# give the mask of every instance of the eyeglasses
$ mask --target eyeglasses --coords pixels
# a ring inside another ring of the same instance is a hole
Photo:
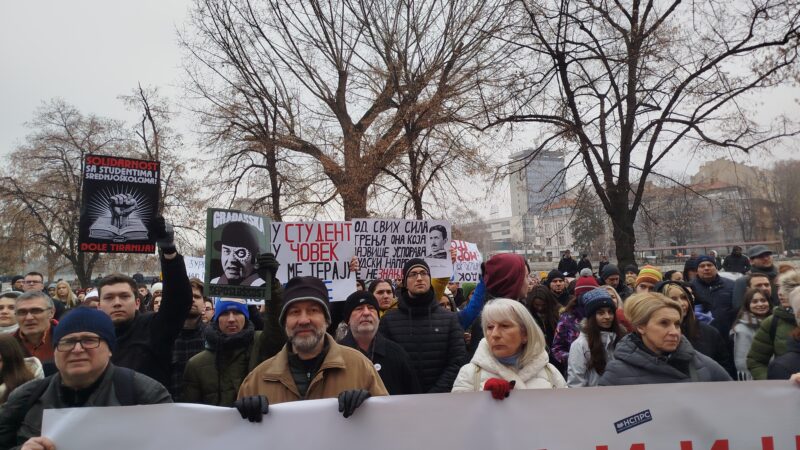
[[[46,311],[52,309],[50,308],[32,308],[28,309],[19,309],[15,310],[15,315],[19,317],[25,317],[29,314],[31,314],[35,316],[38,316],[42,314]]]
[[[409,278],[425,278],[429,276],[429,272],[423,270],[421,271],[409,272],[408,275]]]
[[[79,343],[83,349],[93,349],[98,348],[100,343],[101,339],[100,337],[92,337],[88,336],[75,339],[61,339],[58,343],[56,347],[57,351],[66,352],[72,351],[77,343]]]

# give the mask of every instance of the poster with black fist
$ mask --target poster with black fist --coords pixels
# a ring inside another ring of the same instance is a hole
[[[84,252],[123,253],[153,253],[156,248],[154,240],[149,237],[148,227],[157,215],[160,183],[160,162],[99,155],[88,155],[84,162],[82,200],[79,239],[79,250]]]

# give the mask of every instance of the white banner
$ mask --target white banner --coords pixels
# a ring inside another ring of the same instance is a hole
[[[461,283],[466,282],[472,282],[477,283],[479,280],[481,263],[483,262],[481,254],[476,244],[461,240],[453,240],[450,247],[456,250],[456,260],[454,267],[453,281]]]
[[[354,254],[354,247],[350,222],[272,222],[271,247],[280,265],[277,277],[283,285],[296,276],[313,276],[324,281],[328,289],[330,301],[344,301],[348,295],[356,290],[356,274],[350,272],[350,261]]]
[[[203,281],[205,277],[205,257],[200,257],[184,256],[184,260],[187,274],[189,278],[196,278]]]
[[[244,421],[235,409],[186,404],[100,408],[47,409],[44,414],[43,434],[54,441],[58,450],[106,449],[131,450],[178,448],[188,449],[275,448],[345,449],[378,448],[382,450],[435,449],[485,450],[490,449],[515,450],[673,450],[800,450],[800,389],[786,381],[666,384],[616,387],[514,391],[503,401],[494,400],[489,393],[411,395],[368,399],[350,418],[344,419],[338,412],[336,399],[292,402],[272,406],[261,424]]]
[[[402,268],[406,261],[413,258],[423,258],[430,267],[432,278],[450,278],[453,270],[449,252],[451,235],[450,222],[439,220],[370,219],[353,219],[354,228],[355,254],[360,263],[359,278],[364,280],[385,279],[401,279]]]

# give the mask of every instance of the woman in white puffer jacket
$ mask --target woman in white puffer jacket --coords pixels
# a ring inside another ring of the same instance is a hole
[[[484,307],[481,322],[485,337],[481,341],[471,361],[462,367],[454,383],[452,392],[470,392],[484,390],[491,391],[493,396],[498,399],[506,397],[511,389],[545,389],[566,387],[566,382],[557,369],[549,363],[543,333],[524,305],[517,301],[508,299],[495,299]]]

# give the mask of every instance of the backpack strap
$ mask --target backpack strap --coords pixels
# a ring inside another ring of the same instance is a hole
[[[121,406],[129,406],[138,404],[138,399],[134,383],[134,371],[125,367],[114,366],[114,371],[112,380],[116,396],[119,401]]]

